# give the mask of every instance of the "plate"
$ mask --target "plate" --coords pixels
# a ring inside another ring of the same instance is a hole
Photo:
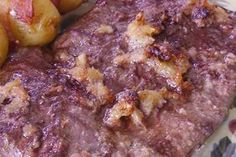
[[[232,108],[234,109],[231,109],[229,115],[220,127],[216,130],[214,134],[206,140],[205,144],[202,145],[200,149],[196,151],[194,155],[191,157],[236,157],[236,108]]]
[[[224,8],[232,11],[236,11],[236,1],[234,0],[208,0]]]

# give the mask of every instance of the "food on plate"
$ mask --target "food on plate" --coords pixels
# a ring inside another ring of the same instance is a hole
[[[22,46],[42,46],[49,43],[54,39],[58,32],[61,17],[56,7],[57,7],[64,13],[76,8],[84,1],[80,0],[72,1],[71,0],[67,1],[62,0],[58,1],[58,0],[54,1],[46,0],[29,0],[25,1],[17,0],[0,0],[0,21],[4,27],[0,26],[0,32],[2,43],[1,48],[0,65],[2,65],[7,56],[8,46],[8,38],[12,42],[14,42]]]
[[[51,49],[29,48],[13,48],[5,65],[0,71],[0,156],[6,157],[11,156],[56,156],[60,157],[97,156],[166,157],[189,157],[210,136],[223,121],[227,115],[236,90],[236,33],[236,16],[232,13],[201,0],[191,2],[187,0],[127,0],[98,0],[94,9],[79,19],[56,39]]]
[[[9,42],[8,39],[7,34],[3,26],[0,24],[0,67],[1,67],[7,57],[8,51]]]
[[[110,90],[113,97],[113,103],[103,104],[100,110],[101,104],[94,103],[96,110],[94,115],[101,131],[93,131],[99,134],[97,139],[104,139],[102,146],[97,141],[97,148],[81,147],[81,143],[76,140],[72,150],[80,150],[75,153],[81,154],[85,151],[91,155],[98,154],[102,156],[150,156],[179,157],[190,156],[221,123],[227,114],[236,90],[236,47],[235,38],[236,16],[221,8],[203,1],[191,2],[187,0],[163,0],[159,1],[153,0],[134,0],[128,1],[102,0],[97,2],[96,7],[71,27],[54,42],[54,49],[57,65],[63,75],[68,76],[77,88],[87,88],[87,84],[83,81],[77,79],[70,71],[76,67],[76,58],[85,53],[87,57],[87,64],[103,73],[104,85]],[[83,104],[84,108],[92,108]],[[102,130],[109,129],[109,131]]]
[[[0,7],[4,9],[0,13],[0,18],[8,32],[11,41],[15,41],[21,45],[26,46],[40,46],[48,43],[52,41],[58,32],[60,21],[60,15],[56,7],[48,0],[29,0],[25,1],[17,0],[2,0],[0,3]]]
[[[10,10],[8,17],[9,15],[9,25],[13,35],[19,42],[21,45],[28,46],[34,46],[38,45],[38,46],[46,44],[53,40],[56,35],[58,32],[58,30],[60,22],[60,15],[58,11],[54,5],[48,0],[38,0],[28,1],[14,0],[10,2],[9,10]]]
[[[6,29],[11,42],[13,41],[21,45],[26,46],[41,46],[47,44],[52,41],[58,32],[60,21],[60,15],[57,9],[62,13],[68,12],[78,7],[84,0],[28,0],[24,1],[20,0],[0,0],[0,20],[3,24]]]
[[[51,0],[56,6],[61,13],[66,13],[73,10],[79,6],[79,5],[83,3],[84,0]]]

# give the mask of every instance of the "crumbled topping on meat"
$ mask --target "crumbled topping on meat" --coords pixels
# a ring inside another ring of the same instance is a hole
[[[153,45],[146,48],[146,52],[148,56],[152,56],[156,57],[161,60],[164,61],[170,61],[172,57],[172,55],[168,49],[167,50],[168,43],[164,43],[164,45],[153,44]]]
[[[28,94],[21,84],[21,83],[20,79],[16,79],[16,80],[9,82],[3,86],[0,86],[0,105],[3,106],[4,109],[7,115],[14,113],[16,113],[20,111],[20,110],[24,110],[29,104],[29,100],[30,98]]]
[[[68,54],[64,52],[60,52],[60,53],[55,54],[55,58],[64,62],[70,61],[69,60],[73,57]]]
[[[226,64],[231,65],[236,65],[236,55],[232,54],[234,53],[229,53],[225,56],[225,60],[224,58]]]
[[[41,144],[40,140],[39,139],[40,135],[39,131],[37,127],[31,124],[26,124],[22,129],[23,133],[23,137],[30,141],[31,141],[27,147],[27,150],[25,152],[26,156],[35,156],[35,149],[39,148]]]
[[[142,48],[144,48],[148,45],[152,44],[155,40],[153,37],[153,35],[160,33],[160,30],[156,28],[155,28],[147,23],[144,17],[144,15],[142,12],[137,15],[135,20],[129,24],[127,30],[126,35],[127,35],[130,48],[134,50]]]
[[[72,76],[74,78],[79,81],[81,81],[85,80],[87,76],[86,77],[87,69],[87,56],[84,54],[82,54],[76,58],[76,63],[75,67],[69,70],[69,72]]]
[[[128,42],[131,52],[115,57],[114,63],[120,65],[130,63],[138,63],[142,62],[142,63],[146,64],[155,70],[157,74],[167,79],[167,83],[174,88],[180,87],[183,81],[182,75],[187,72],[190,66],[188,58],[184,54],[179,55],[175,55],[168,50],[168,43],[158,44],[154,44],[155,40],[152,36],[158,33],[156,29],[145,23],[144,15],[141,13],[137,15],[137,16],[135,21],[128,25],[128,29],[126,33],[128,37]]]
[[[143,60],[142,61],[149,66],[155,70],[157,74],[167,79],[167,83],[172,87],[176,88],[179,86],[181,86],[181,84],[183,81],[182,75],[187,72],[187,71],[190,67],[190,65],[189,61],[187,57],[183,55],[178,55],[180,56],[172,56],[172,58],[170,60],[166,55],[166,59],[170,61],[163,61],[164,57],[163,55],[161,60],[158,57],[148,56]]]
[[[177,66],[179,71],[180,71],[182,75],[186,73],[191,66],[190,62],[189,61],[189,57],[188,57],[185,55],[181,54],[177,56],[174,56],[172,62],[173,60],[173,63]]]
[[[134,108],[134,104],[126,102],[127,101],[121,101],[119,102],[112,107],[106,114],[105,121],[106,124],[110,126],[119,126],[121,125],[121,121],[120,119],[121,117],[125,117],[129,116],[133,113],[135,109]]]
[[[85,67],[87,66],[87,58],[86,54],[82,53],[84,54],[79,55],[76,59],[76,66]]]
[[[138,92],[140,100],[140,106],[141,110],[145,113],[145,115],[149,116],[156,105],[157,106],[162,107],[163,104],[166,103],[165,97],[165,93],[168,91],[164,88],[163,89],[159,91],[151,90],[146,90],[140,91]]]
[[[122,123],[121,117],[129,117],[135,125],[139,126],[143,126],[142,121],[143,117],[143,113],[137,108],[137,106],[139,102],[138,94],[136,92],[132,91],[125,91],[118,94],[117,94],[116,98],[117,102],[112,108],[107,110],[104,119],[104,123],[109,126],[114,127],[120,127]]]
[[[143,121],[144,114],[143,116],[143,114],[139,109],[135,108],[135,109],[131,115],[131,119],[132,121],[135,125],[145,129],[145,127],[142,121]]]
[[[167,82],[170,86],[175,88],[180,87],[183,82],[183,78],[182,75],[187,72],[187,71],[190,67],[190,64],[188,59],[189,58],[184,55],[180,55],[176,56],[172,56],[171,60],[166,62],[167,61],[162,61],[156,57],[152,57],[147,59],[146,62],[146,64],[153,68],[156,72],[158,74],[163,77],[167,79]]]
[[[228,15],[225,10],[217,6],[212,4],[207,1],[192,1],[188,6],[186,9],[185,13],[190,14],[191,14],[192,18],[192,19],[196,24],[199,27],[204,27],[210,24],[211,24],[216,21],[216,22],[223,23],[228,21],[229,19]]]
[[[124,55],[126,56],[119,56],[120,57],[115,59],[119,60],[117,59],[121,60],[124,57],[124,59],[135,59],[130,63],[137,63],[137,61],[140,62],[142,61],[143,62],[155,70],[157,74],[167,79],[167,83],[172,87],[176,88],[179,86],[181,86],[181,84],[183,81],[182,75],[187,72],[187,71],[190,67],[190,65],[189,61],[187,57],[183,55],[177,56],[179,57],[174,57],[169,61],[163,61],[159,59],[157,58],[159,57],[154,57],[146,58],[149,56],[145,56],[142,54],[137,54],[138,57],[136,58],[136,55],[128,54]]]
[[[87,91],[91,92],[98,100],[101,104],[102,105],[110,101],[112,97],[111,94],[111,93],[108,88],[104,85],[103,80],[103,74],[98,70],[94,68],[89,66],[87,62],[87,56],[84,54],[82,54],[78,56],[76,60],[76,64],[75,67],[69,70],[69,74],[75,79],[80,82],[85,82]]]
[[[129,24],[127,30],[125,34],[127,38],[127,40],[131,54],[126,54],[118,56],[114,59],[114,63],[116,64],[131,63],[141,62],[141,61],[145,60],[146,56],[144,54],[144,49],[149,45],[153,44],[155,40],[153,37],[153,35],[160,33],[160,31],[159,29],[152,26],[146,22],[145,18],[143,13],[142,12],[137,15],[135,20]]]
[[[23,129],[23,136],[25,137],[29,137],[33,135],[33,134],[37,132],[37,128],[34,126],[30,124],[28,124],[24,126]]]
[[[160,108],[170,99],[176,100],[181,99],[179,95],[168,91],[166,88],[162,88],[160,91],[154,90],[144,90],[140,91],[137,93],[133,91],[125,91],[118,94],[117,93],[116,99],[117,103],[110,109],[108,109],[105,115],[104,119],[104,123],[108,125],[113,127],[114,126],[118,127],[121,126],[122,122],[121,118],[124,117],[129,117],[136,126],[140,126],[144,128],[145,128],[142,121],[145,113],[146,116],[150,116],[156,106]]]
[[[126,54],[120,55],[114,58],[116,59],[113,60],[114,64],[119,65],[121,65],[127,63],[136,63],[144,61],[146,59],[146,55],[145,57],[144,53],[133,53],[129,54]]]
[[[101,24],[103,25],[99,25],[101,26],[96,30],[96,33],[103,34],[112,34],[114,31],[115,30],[111,27],[113,26],[107,25]]]
[[[148,65],[154,69],[158,74],[168,79],[167,80],[167,81],[170,86],[175,87],[179,86],[181,84],[182,80],[182,76],[180,72],[179,72],[177,67],[172,63],[162,62],[160,60],[156,59],[151,59],[147,60],[147,65]]]
[[[108,88],[101,82],[96,82],[98,83],[94,83],[88,84],[87,89],[88,91],[92,92],[93,96],[94,94],[100,102],[102,104],[106,104],[104,103],[110,102],[111,98],[111,94]]]

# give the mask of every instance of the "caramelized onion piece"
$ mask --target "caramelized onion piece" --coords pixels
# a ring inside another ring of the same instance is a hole
[[[146,21],[143,13],[142,12],[137,15],[135,20],[129,24],[127,29],[126,34],[128,38],[128,43],[131,50],[137,51],[137,50],[141,51],[147,46],[152,44],[155,40],[152,36],[160,33],[160,29],[158,28],[156,28],[147,23],[147,21]]]
[[[88,60],[86,54],[83,53],[77,57],[75,65],[76,66],[69,70],[68,71],[72,78],[80,82],[82,82],[86,84],[86,87],[87,91],[92,93],[97,99],[100,104],[103,105],[112,100],[112,95],[109,89],[104,85],[103,80],[104,82],[104,77],[102,73],[99,70],[92,67],[88,64]]]
[[[26,109],[29,104],[29,100],[30,98],[27,92],[23,87],[20,79],[16,79],[16,80],[9,82],[3,86],[0,86],[0,105],[4,103],[4,101],[9,100],[9,103],[5,104],[3,107],[7,115],[14,113],[20,112],[21,111],[26,110]]]
[[[140,100],[140,107],[145,114],[145,115],[149,116],[153,110],[155,106],[163,107],[162,106],[165,102],[166,104],[165,96],[167,92],[167,90],[168,89],[164,88],[159,91],[153,90],[146,90],[140,91],[138,92]]]
[[[211,25],[211,24],[216,22],[221,23],[227,23],[229,20],[229,16],[225,10],[220,7],[209,2],[207,0],[201,1],[192,0],[186,7],[184,12],[188,15],[191,15],[191,17],[194,23],[199,27],[205,27]]]
[[[111,108],[107,110],[104,118],[104,122],[107,126],[114,127],[121,127],[122,125],[122,117],[125,117],[130,119],[134,125],[142,128],[146,128],[145,127],[142,121],[144,116],[143,115],[143,114],[137,107],[139,103],[139,98],[137,93],[133,91],[129,90],[118,93],[116,96],[116,104]]]

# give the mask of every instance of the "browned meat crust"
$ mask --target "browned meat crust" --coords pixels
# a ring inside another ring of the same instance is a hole
[[[190,3],[186,0],[171,1],[159,0],[98,0],[95,8],[81,19],[56,40],[53,50],[54,56],[47,56],[37,49],[19,49],[17,53],[12,53],[8,62],[0,73],[0,155],[5,156],[21,154],[25,156],[69,156],[73,157],[82,156],[152,156],[181,157],[191,155],[192,151],[199,147],[210,134],[219,126],[226,116],[236,88],[236,39],[236,19],[233,13],[227,13],[220,8],[204,3]]]

